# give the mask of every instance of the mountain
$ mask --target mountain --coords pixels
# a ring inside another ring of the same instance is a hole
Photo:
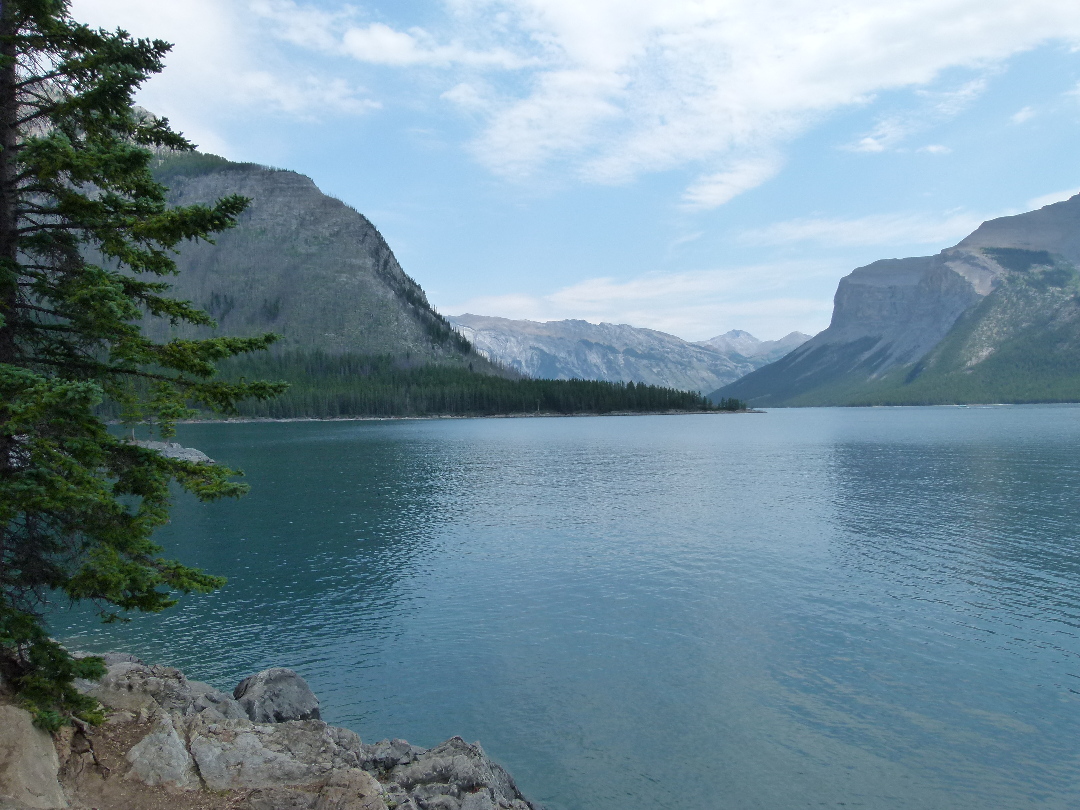
[[[732,330],[724,334],[705,341],[697,342],[696,345],[705,346],[726,354],[737,353],[749,359],[760,360],[764,363],[769,363],[779,359],[810,339],[811,336],[798,332],[793,332],[778,340],[772,341],[761,341],[749,333],[741,330]]]
[[[686,390],[707,391],[739,378],[774,358],[784,342],[798,344],[800,335],[794,333],[780,341],[763,342],[744,332],[733,332],[702,343],[692,343],[659,331],[606,323],[597,325],[581,320],[538,322],[465,314],[448,319],[476,348],[494,360],[531,377],[554,379],[596,379],[617,382],[641,382]],[[725,338],[733,346],[737,342],[751,354],[745,355],[724,343]]]
[[[320,191],[311,179],[295,172],[230,161],[201,153],[171,153],[160,158],[154,176],[170,189],[169,200],[174,205],[206,204],[226,195],[240,194],[252,200],[234,228],[215,236],[214,243],[185,244],[176,260],[180,274],[170,279],[175,297],[189,300],[210,313],[220,324],[216,334],[243,335],[272,331],[284,335],[275,350],[339,354],[388,355],[419,363],[477,364],[490,367],[429,304],[421,287],[404,272],[376,227],[360,213]],[[212,335],[206,328],[174,327],[163,319],[147,319],[143,330],[155,339]]]
[[[758,405],[839,405],[1062,401],[1080,401],[1080,200],[1079,196],[1023,214],[988,221],[961,242],[935,256],[884,260],[856,269],[838,284],[830,327],[786,356],[710,394],[711,398],[737,397]]]

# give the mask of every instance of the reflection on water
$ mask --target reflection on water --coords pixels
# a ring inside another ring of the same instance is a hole
[[[1076,554],[1080,475],[1080,408],[781,410],[766,415],[189,426],[180,439],[246,471],[255,491],[238,503],[204,505],[182,499],[163,541],[177,557],[230,577],[226,590],[121,628],[96,626],[80,613],[58,615],[54,630],[81,647],[130,650],[225,687],[256,669],[278,664],[300,669],[323,701],[324,716],[371,739],[398,735],[427,746],[455,733],[480,741],[548,808],[769,808],[842,805],[875,808],[1065,808],[1078,804],[1080,566]]]

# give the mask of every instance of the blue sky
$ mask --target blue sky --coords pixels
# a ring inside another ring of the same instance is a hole
[[[985,219],[1027,210],[1080,192],[1080,4],[1072,0],[455,0],[353,2],[282,0],[72,0],[78,20],[174,42],[166,72],[147,83],[139,100],[211,153],[297,170],[372,219],[439,311],[542,320],[580,318],[650,327],[698,341],[737,327],[769,339],[797,330],[813,333],[827,326],[836,282],[853,268],[879,258],[931,254],[958,241]]]

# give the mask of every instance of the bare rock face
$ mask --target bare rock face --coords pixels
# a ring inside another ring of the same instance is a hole
[[[10,705],[0,705],[0,807],[22,810],[51,810],[69,806],[58,780],[59,760],[50,735],[34,726],[32,717],[26,710]]]
[[[213,723],[196,716],[188,724],[189,748],[204,782],[212,789],[221,790],[310,783],[326,777],[336,770],[360,767],[360,740],[354,733],[331,727],[318,720],[294,721],[270,724],[257,724],[243,719]]]
[[[808,391],[846,379],[860,381],[877,378],[896,367],[916,362],[944,339],[959,318],[992,291],[1003,271],[991,259],[980,254],[952,249],[936,256],[881,260],[856,269],[838,283],[830,326],[781,359],[711,393],[711,398],[736,397],[760,405],[781,404]]]
[[[248,677],[239,683],[234,691],[233,696],[241,705],[250,719],[255,722],[274,723],[297,720],[320,719],[319,702],[307,683],[295,671],[285,668],[272,668]]]
[[[283,787],[259,789],[251,792],[237,810],[386,810],[387,805],[384,799],[384,790],[377,780],[367,772],[355,769],[349,769],[335,772],[322,782],[303,788]]]
[[[1017,294],[1006,301],[1006,293],[1019,282],[1037,291],[1056,286],[1071,289],[1068,280],[1080,262],[1080,200],[1080,195],[1027,213],[988,221],[961,242],[933,256],[881,260],[856,269],[838,283],[831,326],[783,358],[711,393],[711,398],[736,397],[758,405],[830,405],[858,403],[858,393],[890,374],[896,377],[906,376],[905,385],[915,382],[947,338],[999,303],[1000,315],[1024,325],[1027,316],[1014,305],[1031,297]],[[988,357],[1023,330],[994,329],[990,324],[982,350],[967,357],[969,369]],[[1051,354],[1025,358],[1024,364],[1049,368],[1060,364]],[[1072,340],[1047,333],[1044,337],[1051,346]],[[1043,308],[1057,309],[1059,304],[1050,295]],[[1063,304],[1061,320],[1073,317],[1071,309]],[[1060,374],[1070,375],[1067,356]],[[1049,333],[1057,332],[1059,324],[1050,324]]]
[[[459,737],[453,737],[435,748],[425,751],[409,763],[396,766],[389,774],[389,794],[400,810],[425,810],[429,808],[444,808],[448,810],[475,810],[500,808],[504,810],[531,810],[535,807],[523,797],[509,773],[486,757],[479,744],[469,744]]]
[[[163,713],[158,716],[158,726],[128,752],[127,759],[133,766],[126,776],[151,786],[170,785],[182,789],[191,789],[201,786],[193,759],[176,729],[171,714]]]
[[[142,328],[155,339],[219,335],[244,336],[272,331],[283,335],[279,348],[407,357],[422,362],[479,357],[453,339],[444,321],[432,310],[421,287],[405,273],[377,228],[363,215],[320,191],[310,177],[251,164],[237,164],[205,154],[165,154],[155,170],[157,178],[170,189],[169,202],[176,205],[209,204],[223,196],[239,194],[251,200],[235,227],[216,235],[213,243],[186,244],[177,259],[180,274],[170,279],[175,297],[192,302],[216,318],[218,331],[173,325],[165,318],[146,318]]]
[[[429,750],[396,739],[365,745],[354,732],[317,720],[318,702],[301,677],[290,669],[269,669],[242,681],[231,698],[210,686],[191,680],[174,668],[144,664],[133,656],[105,656],[108,672],[100,683],[81,686],[114,711],[104,729],[90,735],[108,733],[113,750],[124,739],[123,754],[110,760],[111,767],[101,768],[91,738],[80,776],[73,784],[76,798],[83,789],[93,806],[108,806],[118,784],[167,792],[181,808],[199,806],[207,791],[236,810],[539,810],[521,794],[508,772],[487,757],[480,746],[455,737]],[[52,782],[58,781],[55,752],[50,770]],[[16,805],[17,810],[27,807],[66,807],[61,804]],[[249,715],[269,718],[269,722],[251,720]],[[307,719],[288,719],[297,715],[309,715]],[[0,714],[0,732],[6,731]]]

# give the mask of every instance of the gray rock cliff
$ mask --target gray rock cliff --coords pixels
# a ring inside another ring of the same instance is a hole
[[[311,179],[297,173],[250,164],[233,163],[217,157],[195,153],[164,155],[154,173],[170,190],[169,201],[175,205],[209,204],[231,194],[251,199],[236,227],[216,235],[212,243],[184,243],[177,258],[179,275],[169,278],[175,297],[188,300],[211,314],[219,324],[216,334],[244,336],[271,331],[284,336],[275,349],[318,350],[333,354],[345,352],[390,355],[426,362],[478,359],[431,307],[422,288],[404,272],[384,238],[366,217],[339,200],[322,193]],[[204,336],[215,333],[203,328],[171,326],[165,319],[146,318],[143,329],[153,338]]]
[[[711,397],[735,396],[757,404],[840,404],[867,400],[869,390],[879,381],[907,375],[900,384],[912,384],[950,335],[963,342],[956,329],[973,329],[981,335],[979,347],[955,348],[961,356],[935,361],[937,374],[957,366],[974,375],[976,366],[1032,325],[1050,329],[1044,339],[1051,342],[1072,341],[1060,331],[1029,317],[1005,327],[1020,304],[1032,310],[1032,295],[1042,296],[1044,307],[1061,325],[1073,321],[1068,309],[1076,263],[1080,261],[1080,194],[1072,199],[1020,215],[988,221],[957,245],[934,256],[883,260],[856,269],[838,283],[830,326],[786,356],[712,393]],[[957,377],[953,383],[937,385],[932,393],[924,379],[925,393],[910,401],[951,401],[949,390],[974,389]],[[1007,397],[1014,388],[1021,401],[1038,379],[998,386],[980,384],[986,396]],[[973,325],[992,309],[997,327]],[[995,372],[999,380],[1012,372],[1004,367]],[[1043,376],[1054,374],[1051,362]]]

